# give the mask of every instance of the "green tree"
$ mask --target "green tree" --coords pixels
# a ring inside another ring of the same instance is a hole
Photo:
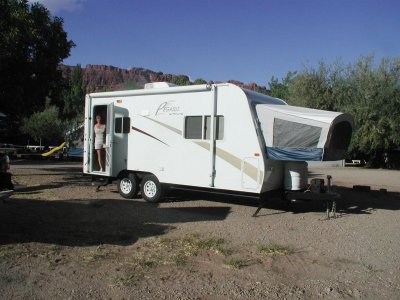
[[[320,62],[317,68],[306,67],[299,73],[289,85],[289,104],[327,110],[347,112],[353,116],[355,124],[350,150],[350,155],[359,158],[365,158],[373,166],[384,166],[384,154],[400,146],[400,59],[383,59],[376,64],[374,55],[360,57],[355,63],[345,65],[339,61],[332,64]]]
[[[384,153],[389,152],[400,145],[400,59],[383,59],[376,67],[373,55],[365,57],[361,57],[349,69],[349,75],[348,80],[352,87],[351,94],[351,101],[348,101],[343,108],[352,114],[355,120],[356,126],[356,130],[353,136],[351,147],[352,154],[365,155],[369,161],[371,166],[384,166]]]
[[[195,80],[194,80],[193,84],[196,85],[207,84],[207,83],[204,79],[200,78],[199,78]]]
[[[175,76],[171,81],[171,83],[181,86],[191,85],[191,83],[188,76],[184,75],[177,75],[179,76]]]
[[[63,29],[63,19],[56,17],[52,17],[47,9],[40,3],[28,4],[27,0],[0,0],[0,90],[1,111],[7,115],[9,120],[9,137],[15,136],[18,132],[22,120],[34,112],[43,110],[46,104],[46,100],[54,104],[60,104],[61,83],[61,75],[57,68],[59,63],[64,59],[69,56],[70,50],[75,44],[67,38],[67,34]]]
[[[68,87],[64,93],[64,104],[63,113],[64,117],[69,118],[74,118],[78,116],[83,116],[84,104],[84,89],[82,86],[82,72],[81,65],[78,65],[72,69],[70,81]]]
[[[330,66],[324,62],[320,62],[317,69],[311,68],[313,67],[306,68],[297,76],[293,80],[289,87],[289,103],[295,105],[308,107],[325,110],[335,110],[332,95],[332,86],[330,80]]]
[[[255,92],[262,93],[260,94],[270,95],[270,91],[265,88],[264,86],[260,86],[256,85],[255,88]]]
[[[278,78],[275,78],[273,75],[272,77],[268,84],[269,86],[270,92],[270,96],[278,98],[285,100],[289,99],[290,95],[289,90],[289,86],[293,81],[295,77],[297,72],[288,72],[288,73],[283,79],[282,77],[282,82],[279,82]]]
[[[34,113],[28,118],[24,120],[24,124],[21,128],[21,131],[31,137],[36,141],[42,140],[43,143],[48,144],[56,144],[63,140],[65,133],[65,124],[60,120],[59,115],[59,110],[56,106],[51,106],[40,112]]]

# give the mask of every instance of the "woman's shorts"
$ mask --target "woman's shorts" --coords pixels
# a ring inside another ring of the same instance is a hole
[[[95,144],[94,147],[95,145],[95,150],[103,149],[103,144]]]

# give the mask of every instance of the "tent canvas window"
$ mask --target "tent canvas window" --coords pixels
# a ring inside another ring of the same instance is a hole
[[[273,143],[273,147],[317,147],[318,143],[321,133],[322,128],[306,124],[285,120],[278,118],[274,118]]]

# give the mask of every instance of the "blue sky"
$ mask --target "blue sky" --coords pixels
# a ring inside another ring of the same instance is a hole
[[[400,57],[400,0],[312,0],[308,1],[294,0],[230,0],[47,0],[40,0],[53,14],[64,18],[64,28],[76,45],[69,58],[63,62],[68,65],[105,64],[124,68],[141,67],[168,73],[189,75],[193,80],[197,78],[220,81],[235,79],[246,83],[252,81],[260,85],[266,85],[272,76],[282,78],[290,71],[300,70],[304,65],[315,66],[321,58],[330,63],[340,58],[345,63],[353,62],[361,55],[375,54],[377,59],[384,57]]]

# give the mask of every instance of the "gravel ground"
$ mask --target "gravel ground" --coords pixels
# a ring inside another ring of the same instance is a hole
[[[89,178],[82,176],[79,164],[73,163],[16,161],[12,167],[15,182],[21,187],[10,199],[0,205],[0,295],[6,299],[92,298],[133,299],[314,299],[400,299],[400,232],[399,228],[400,190],[400,171],[374,170],[355,168],[310,168],[310,177],[324,177],[328,174],[333,176],[334,189],[343,196],[339,201],[337,218],[326,220],[322,202],[296,202],[289,205],[278,199],[270,199],[256,218],[251,217],[257,207],[257,202],[243,198],[183,192],[175,192],[168,195],[163,203],[151,204],[139,199],[127,200],[120,197],[115,185],[109,185],[96,192]],[[353,185],[366,185],[371,187],[371,192],[352,190]]]

